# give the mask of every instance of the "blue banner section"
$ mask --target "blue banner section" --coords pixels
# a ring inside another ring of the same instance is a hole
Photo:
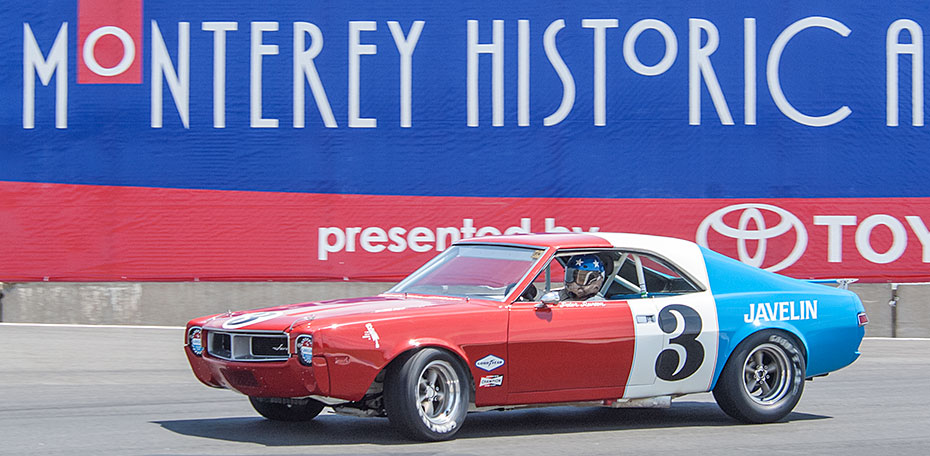
[[[131,8],[110,15],[99,7],[78,9],[77,1],[17,2],[2,0],[0,22],[0,181],[237,190],[390,195],[652,198],[928,197],[930,128],[924,124],[925,27],[930,27],[930,6],[925,2],[812,1],[782,2],[576,1],[364,2],[144,1],[140,28]],[[133,72],[141,64],[141,83]]]

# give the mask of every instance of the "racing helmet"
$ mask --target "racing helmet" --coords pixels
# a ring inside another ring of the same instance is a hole
[[[578,299],[585,299],[594,295],[598,292],[602,284],[606,274],[604,265],[601,259],[597,256],[593,254],[586,254],[584,255],[577,255],[570,258],[565,267],[565,281],[566,289],[574,295]]]

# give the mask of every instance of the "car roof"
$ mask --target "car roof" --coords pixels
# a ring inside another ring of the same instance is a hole
[[[585,233],[546,233],[544,234],[520,234],[496,236],[488,236],[471,238],[460,240],[457,244],[471,243],[490,244],[505,244],[529,246],[533,246],[547,248],[563,248],[612,247],[612,245],[604,239],[600,237]]]
[[[472,238],[461,240],[455,244],[461,245],[468,244],[493,244],[527,246],[561,249],[622,249],[656,254],[681,268],[700,284],[702,288],[707,289],[708,275],[702,251],[696,243],[678,238],[628,233],[588,232],[590,233],[567,233],[521,234]]]

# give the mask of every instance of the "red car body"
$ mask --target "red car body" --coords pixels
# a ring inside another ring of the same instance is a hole
[[[635,340],[629,309],[622,306],[607,306],[599,308],[554,308],[541,318],[531,302],[513,303],[449,297],[384,294],[376,297],[297,304],[268,308],[260,312],[281,312],[280,316],[248,325],[249,332],[297,334],[310,326],[324,334],[314,337],[312,370],[301,364],[295,356],[295,337],[289,337],[289,358],[283,362],[236,362],[185,351],[197,378],[209,386],[227,388],[249,396],[270,397],[292,397],[321,396],[349,401],[361,401],[379,373],[394,359],[403,353],[425,346],[439,347],[454,353],[466,361],[475,384],[490,373],[475,366],[475,361],[490,355],[508,359],[502,370],[493,371],[505,377],[500,387],[475,387],[474,402],[477,407],[485,406],[593,400],[622,397],[632,358]],[[532,245],[545,248],[549,257],[558,249],[610,247],[608,242],[597,243],[588,235],[565,234],[541,236]],[[223,323],[254,312],[248,311],[192,319],[187,327],[201,327],[204,332],[225,331]],[[524,245],[530,240],[525,236],[502,236],[488,239],[495,243]],[[531,281],[547,262],[543,258],[514,290],[520,290]],[[375,328],[379,338],[377,343],[365,337],[368,323]]]

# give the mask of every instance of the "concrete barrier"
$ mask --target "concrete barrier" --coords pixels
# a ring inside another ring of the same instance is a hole
[[[32,282],[28,283],[5,283],[2,291],[4,295],[0,301],[0,321],[9,322],[98,324],[183,325],[192,317],[234,310],[252,309],[308,301],[376,295],[390,288],[393,284],[387,283],[299,282],[145,282],[124,283],[116,282],[92,283],[50,282]]]
[[[0,322],[50,323],[159,325],[182,325],[192,317],[232,310],[251,309],[300,302],[375,295],[390,288],[393,283],[307,282],[188,282],[94,283],[39,282],[35,283],[6,283],[1,286],[3,295],[0,299]],[[930,284],[852,284],[849,288],[861,297],[871,321],[866,331],[866,336],[887,337],[930,337]]]
[[[867,335],[879,337],[900,337],[904,338],[917,337],[926,338],[930,337],[930,284],[925,283],[917,284],[899,283],[901,284],[853,284],[848,288],[857,293],[863,301],[870,319]]]

